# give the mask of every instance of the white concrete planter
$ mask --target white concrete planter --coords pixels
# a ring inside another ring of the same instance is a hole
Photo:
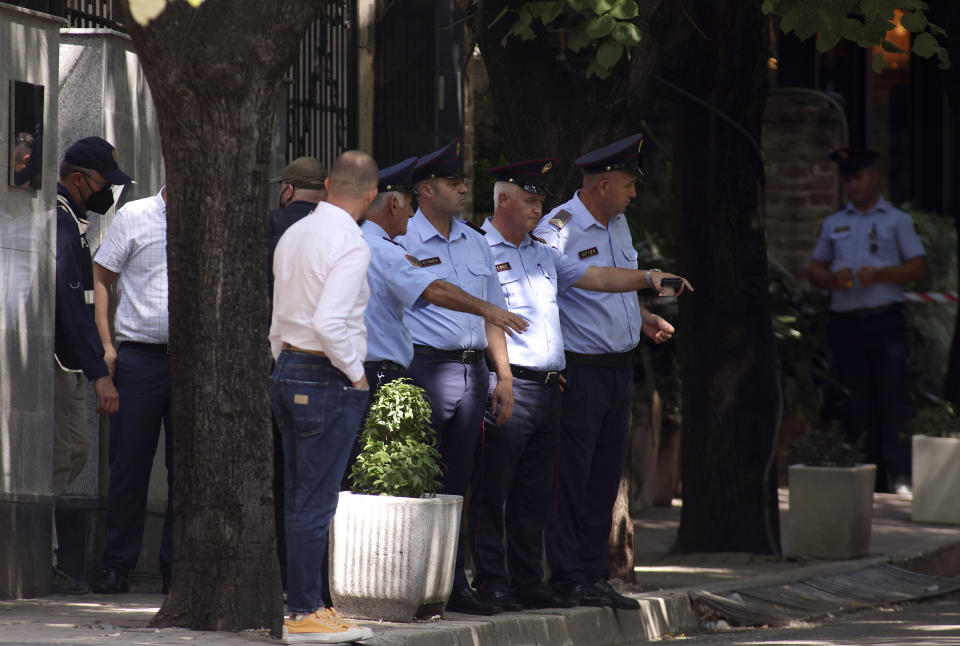
[[[872,501],[876,475],[876,465],[862,465],[847,468],[794,465],[789,466],[789,520],[787,540],[787,555],[831,559],[851,559],[869,554],[872,513]]]
[[[422,606],[433,606],[427,611],[439,615],[452,590],[453,573],[463,500],[461,496],[445,495],[421,499],[365,495],[341,492],[337,509],[330,531],[330,583],[332,600],[338,612],[349,617],[405,622],[412,621]]]
[[[951,523],[960,524],[960,438],[914,435],[912,439],[912,477],[913,491],[912,520],[919,522]]]

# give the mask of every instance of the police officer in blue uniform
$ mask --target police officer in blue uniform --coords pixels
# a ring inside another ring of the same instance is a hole
[[[404,308],[418,309],[429,304],[482,317],[498,327],[522,332],[528,326],[524,320],[506,310],[474,297],[446,280],[438,279],[434,273],[421,267],[419,259],[409,253],[393,238],[406,234],[409,220],[414,214],[412,205],[417,193],[413,186],[412,174],[418,158],[413,157],[380,171],[377,197],[368,209],[362,229],[372,254],[367,279],[372,294],[364,316],[367,329],[367,354],[364,365],[372,396],[380,386],[403,375],[414,357],[413,340],[403,318]]]
[[[810,264],[809,273],[812,284],[830,291],[831,298],[828,334],[838,379],[849,391],[845,412],[848,434],[853,441],[863,441],[867,461],[878,466],[877,490],[904,493],[910,492],[910,456],[906,424],[909,416],[906,379],[907,337],[903,303],[903,284],[922,278],[926,272],[925,253],[909,215],[894,207],[880,195],[881,179],[875,164],[878,153],[863,149],[841,149],[830,156],[838,165],[849,202],[844,208],[825,219]]]
[[[432,305],[405,309],[404,318],[414,342],[414,356],[406,375],[427,391],[432,407],[431,425],[437,433],[445,467],[442,493],[464,495],[470,482],[476,444],[482,428],[489,376],[484,359],[488,354],[499,379],[490,399],[493,413],[501,424],[509,418],[513,407],[512,381],[503,329],[478,317]],[[506,309],[489,248],[479,229],[458,218],[465,208],[467,190],[464,181],[461,141],[456,139],[445,147],[420,159],[413,170],[413,183],[420,196],[418,211],[409,222],[407,233],[396,240],[434,277],[452,283],[472,296]],[[469,585],[464,570],[463,536],[457,554],[453,591],[447,606],[447,610],[477,614],[491,614],[501,611],[501,607],[479,601]]]
[[[103,214],[113,205],[114,197],[110,186],[128,184],[133,180],[118,168],[116,149],[101,137],[86,137],[69,146],[60,165],[57,192],[55,327],[54,494],[61,495],[86,462],[89,441],[86,420],[86,386],[83,377],[92,382],[97,399],[97,411],[101,414],[113,414],[119,406],[119,397],[104,358],[104,348],[95,323],[93,307],[93,266],[85,233],[89,224],[87,212]],[[84,583],[71,579],[57,568],[53,568],[53,590],[62,593],[84,593],[90,590]]]
[[[472,546],[477,575],[474,581],[479,597],[509,609],[606,605],[626,609],[639,608],[636,600],[582,588],[579,595],[559,595],[542,581],[541,557],[543,532],[554,500],[557,443],[561,427],[561,372],[565,368],[564,343],[557,297],[571,287],[606,292],[630,292],[651,287],[643,270],[595,266],[565,255],[530,233],[537,226],[555,161],[542,159],[490,169],[497,181],[494,187],[495,214],[483,226],[508,308],[532,322],[524,336],[508,338],[508,351],[514,378],[514,414],[505,424],[497,424],[488,414],[477,458],[470,507]],[[657,290],[662,279],[674,275],[657,273],[650,277]],[[504,560],[504,528],[507,536],[506,567]],[[684,280],[680,291],[693,288]]]
[[[613,605],[617,593],[609,583],[608,538],[626,450],[633,371],[632,353],[642,332],[656,342],[667,342],[675,328],[657,315],[642,310],[634,293],[599,293],[571,287],[558,297],[565,349],[567,386],[562,402],[563,421],[558,453],[558,503],[547,541],[552,582],[560,593],[585,604]],[[583,187],[570,199],[544,216],[534,233],[565,254],[589,266],[636,269],[638,258],[623,211],[636,194],[642,134],[636,134],[579,157],[574,163],[584,172]],[[654,269],[645,273],[651,287],[659,288],[662,272]]]

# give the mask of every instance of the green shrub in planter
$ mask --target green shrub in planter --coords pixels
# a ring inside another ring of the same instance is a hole
[[[851,467],[861,462],[863,458],[862,451],[859,444],[853,445],[847,440],[847,436],[838,422],[833,422],[828,429],[811,428],[803,435],[792,439],[786,446],[785,454],[788,464],[801,464],[809,466],[826,467]]]
[[[913,421],[913,433],[917,435],[924,435],[934,437],[960,437],[960,419],[951,403],[944,401],[925,406],[919,409]]]
[[[441,488],[439,478],[442,474],[441,457],[436,448],[435,432],[429,426],[431,408],[423,390],[404,378],[393,381],[380,388],[368,412],[361,435],[361,451],[351,471],[350,478],[353,493],[419,498],[426,494],[434,494]]]

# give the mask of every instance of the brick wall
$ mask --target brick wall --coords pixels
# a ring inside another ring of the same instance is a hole
[[[836,165],[827,159],[831,151],[846,144],[844,117],[834,104],[823,94],[809,91],[795,92],[784,89],[770,94],[767,102],[762,133],[766,173],[766,223],[768,255],[791,271],[800,280],[806,280],[806,270],[824,217],[839,207],[839,178]]]

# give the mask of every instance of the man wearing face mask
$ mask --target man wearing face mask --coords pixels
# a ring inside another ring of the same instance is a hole
[[[130,183],[132,179],[118,168],[116,150],[100,137],[87,137],[68,147],[60,167],[58,186],[55,312],[55,354],[53,480],[54,496],[60,496],[82,469],[87,459],[89,436],[86,425],[86,386],[83,377],[92,382],[98,403],[98,414],[113,414],[119,407],[119,398],[104,359],[104,348],[95,324],[93,305],[94,284],[91,257],[85,235],[89,222],[87,212],[103,214],[112,206],[114,197],[110,186]],[[81,594],[89,591],[85,583],[70,579],[54,565],[53,586],[54,592]]]

